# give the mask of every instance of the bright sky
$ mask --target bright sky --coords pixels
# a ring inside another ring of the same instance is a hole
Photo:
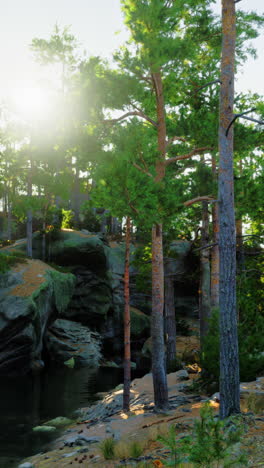
[[[56,22],[61,26],[72,25],[71,31],[77,38],[89,55],[98,55],[110,57],[111,53],[123,43],[127,36],[123,25],[119,0],[0,0],[1,11],[0,26],[0,61],[1,65],[0,82],[0,100],[7,95],[12,95],[13,89],[20,89],[32,86],[37,72],[37,66],[34,64],[28,47],[33,37],[44,38],[49,37]],[[263,31],[261,37],[253,42],[258,50],[258,59],[249,61],[245,64],[243,76],[238,79],[237,90],[250,90],[264,94],[264,36]],[[260,14],[264,12],[263,0],[242,0],[236,7],[245,10],[257,10]],[[216,0],[215,9],[220,13],[220,0]]]

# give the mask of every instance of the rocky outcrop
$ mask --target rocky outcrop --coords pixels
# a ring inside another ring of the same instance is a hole
[[[67,308],[73,291],[75,279],[73,275],[60,273],[39,260],[26,260],[26,263],[19,264],[6,273],[1,275],[0,286],[0,375],[8,375],[27,374],[30,370],[42,368],[44,364],[42,360],[43,338],[49,324]]]
[[[46,335],[45,340],[46,347],[50,357],[54,361],[60,364],[64,363],[70,359],[74,358],[74,367],[98,367],[101,356],[100,349],[100,338],[98,334],[92,332],[86,327],[72,321],[61,319],[57,319],[49,329]]]

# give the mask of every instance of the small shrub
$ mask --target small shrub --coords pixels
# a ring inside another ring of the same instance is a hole
[[[105,460],[113,459],[115,455],[115,452],[116,442],[112,437],[110,438],[104,439],[99,446],[103,456]]]
[[[69,229],[73,228],[74,224],[74,213],[72,210],[68,210],[62,209],[62,223],[61,225],[62,229]]]
[[[21,252],[15,252],[17,253],[12,253],[8,254],[0,253],[0,273],[4,273],[9,270],[13,266],[19,263],[25,263],[26,261],[25,255]]]
[[[129,455],[134,458],[137,458],[142,455],[144,448],[142,444],[137,441],[133,441],[130,445],[129,450]]]
[[[221,421],[214,417],[213,409],[208,402],[201,408],[200,415],[200,420],[195,421],[192,434],[177,440],[175,436],[175,428],[171,426],[168,436],[159,436],[158,440],[162,442],[170,451],[170,457],[162,463],[166,466],[171,466],[175,467],[181,463],[192,463],[196,467],[201,467],[208,468],[220,465],[227,468],[235,465],[244,466],[246,463],[245,454],[241,453],[238,455],[232,453],[232,447],[239,442],[244,431],[241,421],[231,418],[225,421]]]

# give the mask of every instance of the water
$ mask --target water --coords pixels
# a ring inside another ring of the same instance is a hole
[[[8,379],[2,377],[0,381],[0,468],[8,468],[15,467],[21,459],[42,451],[45,447],[45,442],[41,436],[32,433],[32,428],[48,420],[58,416],[65,416],[70,417],[77,408],[88,406],[96,400],[96,393],[111,390],[123,380],[123,370],[115,368],[105,368],[97,370],[86,369],[51,368],[37,376]]]

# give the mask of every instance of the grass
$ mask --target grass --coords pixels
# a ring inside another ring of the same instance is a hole
[[[17,252],[15,253],[11,253],[7,254],[3,253],[0,253],[0,273],[4,273],[11,269],[11,267],[19,263],[25,263],[26,259],[25,255],[21,252]]]
[[[110,438],[104,439],[101,443],[99,447],[105,460],[109,460],[113,459],[115,456],[115,450],[116,442],[111,436]]]

